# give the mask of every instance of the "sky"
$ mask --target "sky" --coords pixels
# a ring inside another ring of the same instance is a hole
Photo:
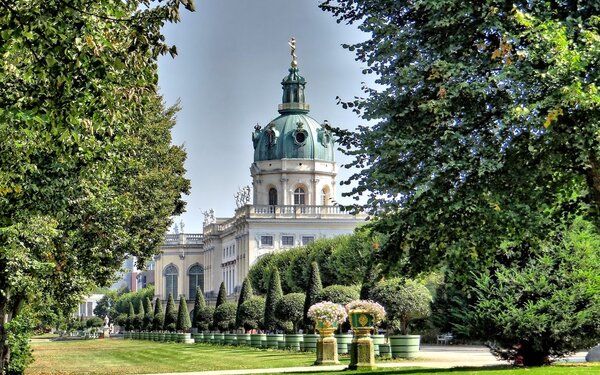
[[[337,105],[336,96],[349,100],[362,94],[362,82],[371,83],[373,79],[362,74],[363,65],[355,60],[353,53],[342,48],[342,43],[352,44],[369,37],[352,26],[337,23],[331,14],[321,11],[314,0],[196,0],[196,12],[182,11],[182,23],[165,25],[163,31],[168,43],[177,46],[178,56],[173,60],[169,55],[159,59],[159,85],[166,104],[170,106],[179,100],[182,108],[177,117],[177,123],[172,132],[174,144],[183,144],[187,152],[186,175],[191,181],[191,194],[184,197],[187,203],[185,214],[174,219],[176,223],[184,222],[184,233],[202,233],[203,212],[213,208],[216,218],[233,216],[235,209],[235,195],[242,186],[251,185],[250,166],[253,161],[252,130],[257,123],[263,127],[278,116],[277,106],[281,101],[281,79],[287,75],[291,60],[288,39],[296,37],[298,68],[307,81],[306,100],[311,106],[310,115],[320,123],[327,119],[332,126],[353,129],[363,122],[356,114]],[[350,171],[340,167],[336,197],[337,202],[349,203],[352,198],[342,198],[341,193],[347,185],[340,186],[339,182],[349,177]],[[338,166],[350,160],[338,151],[335,156]]]

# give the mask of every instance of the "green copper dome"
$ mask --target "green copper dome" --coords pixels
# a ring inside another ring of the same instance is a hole
[[[307,115],[310,107],[305,101],[304,89],[306,84],[305,79],[298,74],[298,69],[293,63],[288,75],[282,81],[283,91],[282,102],[278,110],[281,115],[262,128],[258,124],[253,134],[254,154],[254,161],[289,159],[306,159],[313,160],[334,161],[333,140],[331,133],[311,117]]]

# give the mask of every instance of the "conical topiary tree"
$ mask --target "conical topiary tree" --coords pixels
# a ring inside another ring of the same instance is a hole
[[[181,295],[179,302],[178,312],[177,317],[176,330],[179,332],[187,332],[191,327],[190,315],[188,311],[186,299]]]
[[[169,295],[165,315],[164,323],[163,325],[164,329],[170,332],[176,331],[177,317],[177,312],[174,301],[173,297],[170,293]]]
[[[243,324],[240,313],[241,306],[244,302],[248,300],[253,296],[253,292],[251,284],[249,279],[245,278],[243,282],[237,306],[236,313],[235,328],[239,328],[243,326]]]
[[[227,293],[224,282],[223,281],[220,285],[220,286],[215,306],[215,311],[222,304],[226,302],[227,302]],[[213,313],[213,327],[216,327],[216,317]]]
[[[278,301],[282,298],[283,294],[281,284],[280,275],[278,269],[273,268],[269,280],[269,287],[267,292],[265,304],[264,323],[265,329],[269,331],[275,331],[278,327],[278,321],[276,317],[275,310],[276,310]]]
[[[162,306],[162,304],[159,298],[157,298],[155,302],[154,310],[153,323],[153,329],[156,331],[162,331],[164,322],[165,316]]]
[[[318,293],[322,290],[322,286],[318,264],[318,263],[313,261],[310,266],[310,274],[306,291],[303,312],[303,318],[304,322],[307,327],[312,326],[312,321],[307,317],[308,310],[312,305],[316,303],[316,297]]]
[[[127,316],[126,325],[126,330],[131,331],[135,328],[134,327],[135,311],[133,305],[133,304],[130,300],[129,305],[129,311]]]
[[[193,317],[192,322],[192,327],[197,328],[199,328],[199,318],[202,314],[202,311],[206,308],[206,304],[203,292],[200,287],[197,287],[194,305],[194,308],[192,314]]]
[[[134,329],[138,330],[142,330],[143,328],[143,322],[145,314],[143,303],[144,302],[140,299],[138,302],[138,312],[134,317]]]
[[[149,297],[144,298],[144,308],[145,314],[143,320],[143,329],[148,331],[152,330],[153,317],[154,313],[153,315],[152,305]]]

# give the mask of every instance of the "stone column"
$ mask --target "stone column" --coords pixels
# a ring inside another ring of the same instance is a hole
[[[332,335],[330,336],[322,336],[318,338],[317,343],[317,359],[314,364],[317,365],[328,365],[339,364],[337,348],[337,339]]]
[[[350,351],[350,363],[347,369],[356,370],[368,370],[376,368],[373,342],[370,336],[370,329],[355,329]]]

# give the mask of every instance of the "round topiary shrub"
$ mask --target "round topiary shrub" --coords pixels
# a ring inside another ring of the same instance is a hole
[[[290,325],[293,333],[297,332],[297,325],[303,317],[303,310],[305,297],[305,293],[291,293],[285,295],[278,300],[275,311],[277,319],[281,321],[284,324]]]
[[[322,289],[315,297],[316,302],[328,301],[339,304],[345,305],[354,300],[359,299],[360,295],[360,288],[357,286],[332,285]]]
[[[265,301],[264,297],[254,296],[242,303],[239,308],[238,316],[241,324],[245,330],[262,329],[263,327],[263,319],[264,315]]]
[[[214,323],[217,329],[218,329],[222,332],[234,329],[235,324],[236,312],[237,309],[235,304],[227,301],[223,303],[215,309],[214,314]]]
[[[386,321],[388,329],[395,332],[399,332],[403,335],[407,335],[409,323],[413,320],[428,317],[431,312],[432,295],[424,285],[420,284],[413,280],[398,278],[392,278],[380,282],[375,286],[372,292],[373,299],[383,305],[387,313],[387,317]]]

